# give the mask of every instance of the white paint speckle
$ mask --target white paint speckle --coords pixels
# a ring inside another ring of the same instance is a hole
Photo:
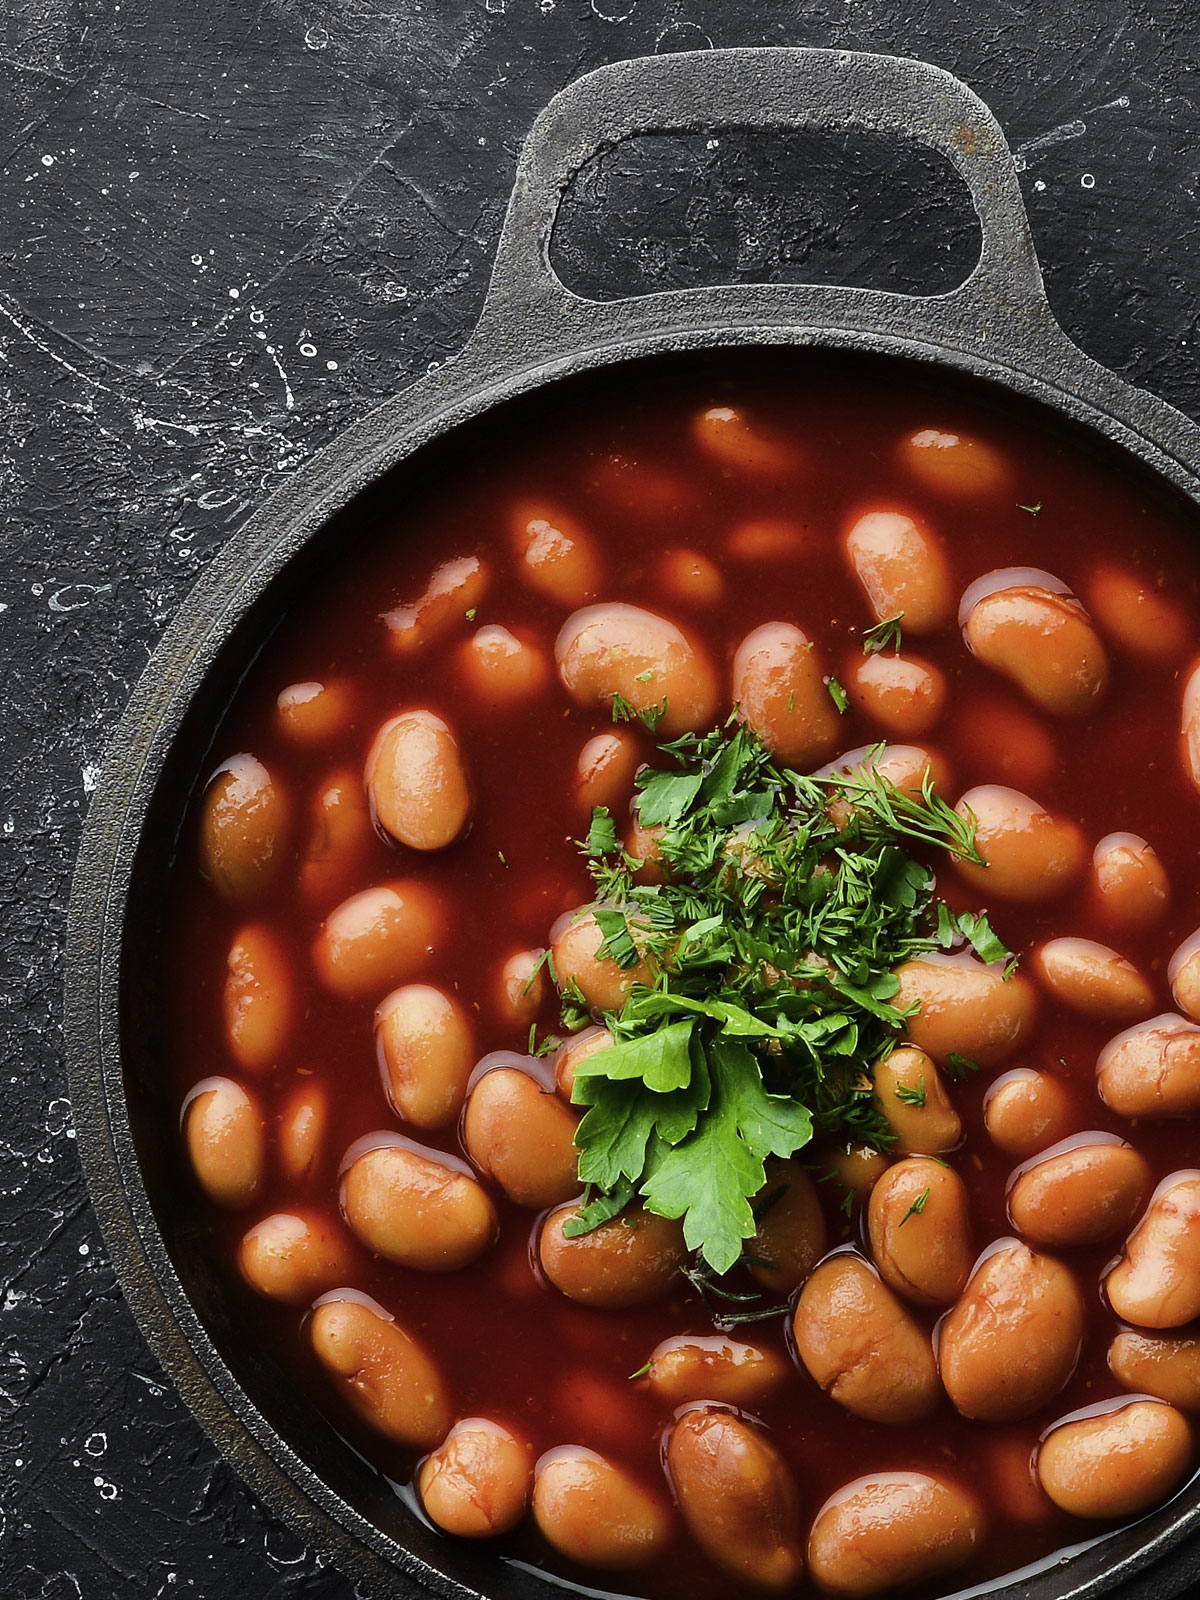
[[[1034,182],[1034,188],[1036,192],[1044,192],[1047,186],[1044,180],[1039,179]]]
[[[55,159],[53,155],[46,154],[41,157],[41,163],[45,168],[49,168],[53,166]]]
[[[294,397],[287,374],[280,361],[273,345],[267,344],[266,351],[276,369],[284,388],[285,408],[290,411],[294,409]],[[259,337],[265,338],[265,334],[260,333]]]
[[[1080,180],[1081,186],[1085,189],[1094,189],[1096,180],[1093,174],[1089,173],[1082,173]]]
[[[261,324],[264,320],[264,314],[261,309],[255,308],[249,312],[249,319],[252,324]]]
[[[307,342],[299,345],[299,353],[303,356],[311,358],[316,356],[317,352],[316,346],[311,343]]]
[[[306,31],[304,38],[304,42],[307,48],[314,51],[318,51],[327,48],[329,41],[328,31],[323,27],[315,26]]]
[[[236,300],[240,298],[240,290],[235,287],[230,287],[228,293],[230,298]]]
[[[86,1257],[90,1255],[90,1247],[86,1242],[80,1244],[78,1248],[78,1252],[81,1257]]]
[[[96,1431],[89,1435],[85,1441],[84,1449],[90,1456],[97,1457],[103,1456],[108,1447],[107,1435],[102,1431]]]
[[[98,764],[88,763],[83,766],[81,774],[82,785],[85,795],[91,795],[95,790],[101,768]]]
[[[49,597],[48,606],[51,611],[62,613],[71,612],[84,608],[91,603],[91,599],[99,594],[111,592],[112,584],[97,585],[84,583],[74,583],[61,586]]]
[[[330,360],[326,362],[326,369],[332,372],[338,370],[338,363],[334,360]]]

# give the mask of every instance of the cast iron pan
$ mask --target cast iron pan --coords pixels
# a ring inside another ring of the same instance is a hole
[[[898,358],[966,375],[1054,414],[1096,446],[1100,435],[1193,502],[1200,502],[1200,430],[1181,414],[1090,361],[1059,329],[1048,307],[1010,154],[994,117],[963,83],[925,63],[850,53],[778,48],[687,54],[618,63],[587,75],[555,98],[537,121],[523,149],[481,322],[460,356],[354,425],[271,498],[220,554],[181,610],[139,682],[95,791],[74,883],[69,932],[66,1025],[78,1141],[105,1237],[136,1319],[183,1396],[213,1439],[264,1502],[372,1593],[542,1600],[563,1588],[545,1575],[439,1536],[288,1387],[268,1358],[240,1345],[224,1288],[189,1236],[170,1106],[159,1088],[154,982],[163,891],[183,810],[223,707],[267,630],[319,567],[335,563],[351,510],[371,507],[371,485],[431,471],[485,431],[494,408],[526,405],[549,386],[612,382],[614,367],[697,359],[725,347],[802,347],[805,352],[861,352],[878,361],[883,380]],[[565,186],[595,153],[640,133],[803,127],[863,129],[916,139],[945,155],[968,186],[982,229],[981,259],[965,283],[950,293],[921,299],[870,290],[795,285],[716,287],[599,304],[568,292],[549,266],[549,238]],[[1161,1596],[1184,1591],[1200,1565],[1185,1543],[1200,1530],[1200,1494],[1194,1484],[1153,1516],[988,1592],[1037,1600],[1106,1595],[1127,1585]]]

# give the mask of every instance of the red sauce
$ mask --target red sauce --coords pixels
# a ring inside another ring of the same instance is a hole
[[[468,756],[477,792],[473,829],[447,852],[424,855],[372,837],[355,889],[403,875],[435,886],[454,932],[422,977],[455,993],[474,1023],[476,1052],[525,1049],[527,1027],[504,1022],[494,998],[501,964],[516,950],[543,945],[556,916],[590,897],[578,839],[587,821],[570,800],[577,753],[608,719],[571,703],[555,676],[535,700],[496,711],[462,686],[453,657],[478,626],[497,622],[518,630],[549,658],[568,610],[523,583],[507,532],[511,507],[535,498],[570,515],[598,541],[608,573],[599,598],[641,605],[673,619],[708,644],[727,704],[732,653],[749,629],[777,618],[797,622],[817,641],[828,671],[842,674],[873,619],[839,546],[840,531],[862,510],[895,507],[922,515],[943,540],[957,592],[1000,566],[1045,567],[1081,596],[1101,561],[1139,575],[1187,618],[1188,647],[1164,663],[1143,663],[1112,646],[1112,683],[1100,707],[1075,719],[1048,717],[966,651],[956,624],[910,642],[948,678],[947,712],[927,740],[953,767],[952,798],[976,783],[1008,780],[1081,827],[1089,845],[1115,829],[1143,834],[1160,854],[1172,887],[1170,910],[1147,931],[1117,936],[1096,926],[1085,883],[1045,905],[991,904],[992,922],[1019,955],[1054,933],[1112,940],[1154,984],[1158,1011],[1171,1010],[1166,960],[1200,918],[1199,798],[1184,775],[1177,749],[1181,671],[1200,648],[1200,555],[1191,518],[1142,478],[1036,417],[894,367],[800,368],[796,377],[742,365],[724,380],[708,367],[573,394],[581,402],[516,413],[493,453],[414,495],[397,480],[387,517],[350,542],[304,604],[283,619],[238,691],[212,746],[216,761],[248,749],[286,790],[298,818],[337,767],[360,769],[379,725],[402,709],[425,707],[446,718]],[[531,1217],[499,1196],[500,1243],[469,1270],[435,1277],[379,1262],[351,1238],[352,1284],[383,1303],[434,1355],[449,1383],[455,1412],[506,1422],[539,1451],[576,1442],[610,1455],[648,1483],[659,1483],[664,1407],[633,1374],[667,1335],[713,1331],[688,1284],[649,1306],[618,1312],[583,1309],[539,1280],[530,1264]],[[339,1162],[354,1139],[398,1125],[382,1089],[371,1023],[375,1003],[338,1000],[316,982],[309,953],[328,906],[294,896],[295,860],[250,915],[271,923],[289,954],[303,1018],[279,1067],[253,1079],[236,1069],[224,1038],[221,997],[228,946],[248,914],[224,902],[196,871],[193,815],[174,876],[165,1015],[175,1102],[216,1071],[247,1082],[265,1109],[272,1141],[281,1104],[306,1080],[330,1087],[330,1120],[318,1166],[301,1184],[285,1183],[271,1159],[268,1185],[248,1212],[222,1213],[196,1192],[192,1204],[244,1325],[353,1445],[399,1484],[412,1478],[414,1458],[377,1440],[341,1403],[300,1337],[305,1313],[249,1295],[233,1265],[242,1232],[262,1215],[303,1202],[336,1217]],[[979,1583],[1098,1531],[1053,1510],[1027,1521],[1006,1511],[996,1462],[1024,1456],[1057,1416],[1121,1392],[1104,1359],[1116,1324],[1096,1285],[1114,1245],[1057,1252],[1075,1271],[1092,1311],[1083,1354],[1068,1388],[1042,1412],[1020,1423],[983,1427],[960,1418],[946,1400],[927,1422],[893,1428],[857,1420],[823,1395],[800,1367],[763,1414],[796,1474],[808,1520],[831,1492],[867,1470],[934,1469],[973,1487],[989,1510],[989,1531],[972,1564],[941,1587]],[[1094,1092],[1095,1056],[1115,1030],[1043,997],[1034,1044],[1003,1066],[1046,1065],[1072,1085],[1081,1126],[1131,1137],[1160,1177],[1196,1161],[1196,1129],[1188,1124],[1127,1125]],[[444,641],[402,660],[390,648],[380,614],[417,598],[440,561],[470,554],[488,561],[493,579],[472,620],[458,616]],[[897,465],[897,442],[928,426],[985,440],[1010,463],[1010,485],[960,498],[925,490]],[[989,1073],[951,1089],[967,1133],[954,1165],[968,1179],[977,1244],[1011,1233],[1003,1198],[1012,1162],[989,1143],[981,1123]],[[796,466],[754,475],[721,468],[694,443],[691,419],[712,404],[734,404],[795,450]],[[301,750],[278,732],[275,698],[289,683],[350,678],[355,710],[326,742]],[[738,1588],[706,1565],[681,1529],[664,1558],[612,1580],[619,1592],[723,1600]],[[981,706],[1012,722],[1032,720],[1053,739],[1053,767],[1036,785],[1004,775],[1008,735],[979,731]],[[687,605],[661,590],[661,553],[680,547],[707,556],[725,579],[720,600]],[[528,1521],[494,1548],[600,1589],[610,1580],[556,1560]],[[730,555],[730,532],[755,518],[795,524],[797,549],[758,536]],[[843,719],[841,749],[873,742],[881,732],[852,709]],[[785,1318],[737,1334],[782,1350]],[[944,891],[956,906],[978,908],[979,898],[945,873]],[[831,1245],[861,1235],[829,1204]],[[461,1155],[454,1128],[419,1140]],[[634,724],[648,760],[654,739]],[[557,1022],[553,996],[540,1027]]]

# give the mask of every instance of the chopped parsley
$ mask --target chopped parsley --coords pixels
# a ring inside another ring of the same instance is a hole
[[[913,1216],[922,1214],[932,1191],[927,1187],[914,1198],[901,1220],[898,1226],[902,1226]]]
[[[831,677],[826,680],[827,690],[839,713],[844,715],[849,708],[849,701],[846,691],[836,677]]]
[[[1018,508],[1034,516],[1038,515],[1043,509],[1041,502],[1026,504],[1018,502]]]
[[[947,950],[965,941],[985,965],[1008,962],[1003,977],[1007,979],[1015,968],[1015,959],[991,927],[986,914],[966,912],[955,914],[945,902],[939,902],[937,909],[936,940],[941,949]]]
[[[920,1074],[917,1085],[899,1084],[896,1089],[896,1098],[906,1105],[922,1109],[926,1104],[927,1094],[924,1074]]]
[[[819,1134],[885,1148],[893,1138],[873,1090],[869,1069],[893,1048],[911,1011],[896,1007],[896,965],[949,939],[977,937],[990,951],[994,933],[934,902],[934,870],[909,850],[943,849],[977,863],[973,819],[961,817],[926,785],[916,797],[892,787],[877,771],[878,750],[853,772],[818,778],[781,769],[747,729],[741,727],[661,745],[664,762],[637,775],[639,822],[658,831],[657,850],[668,872],[663,884],[638,885],[609,815],[596,808],[585,847],[596,893],[592,909],[604,938],[599,953],[640,974],[621,1009],[602,1013],[615,1043],[578,1063],[572,1099],[586,1109],[575,1136],[585,1205],[565,1231],[578,1236],[619,1214],[637,1196],[654,1213],[680,1219],[707,1285],[738,1262],[757,1225],[752,1203],[765,1189],[765,1159],[792,1156]],[[576,1028],[588,1017],[578,992],[564,994],[563,1025]]]
[[[601,857],[612,854],[621,846],[613,818],[605,807],[593,807],[591,823],[584,848],[590,857]]]

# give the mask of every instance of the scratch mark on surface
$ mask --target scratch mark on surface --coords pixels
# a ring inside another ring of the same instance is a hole
[[[0,315],[4,316],[21,335],[59,366],[90,387],[102,393],[113,393],[112,389],[91,375],[81,370],[61,355],[14,311],[7,296],[0,295]]]
[[[40,66],[0,53],[0,64],[14,70],[49,79],[69,87],[75,87],[75,82],[68,75],[44,66]]]
[[[1017,171],[1027,170],[1029,156],[1051,147],[1083,136],[1088,131],[1088,122],[1083,118],[1075,118],[1058,125],[1044,133],[1021,143],[1013,152],[1014,164]],[[1084,114],[1089,117],[1104,111],[1130,108],[1129,96],[1121,95],[1110,101],[1092,108]]]
[[[1014,150],[1014,165],[1018,171],[1026,170],[1029,156],[1045,149],[1080,137],[1087,132],[1087,123],[1081,119],[1074,119],[1057,126],[1034,138],[1024,142]]]

